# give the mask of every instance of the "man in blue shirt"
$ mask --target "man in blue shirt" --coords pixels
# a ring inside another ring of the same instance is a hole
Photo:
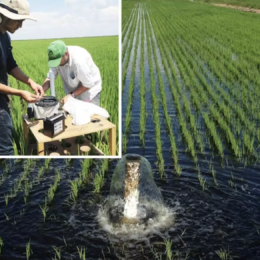
[[[14,151],[13,148],[12,127],[12,121],[8,105],[9,100],[7,95],[17,95],[21,97],[29,103],[37,102],[37,99],[42,98],[44,94],[42,87],[36,83],[21,71],[13,57],[10,37],[7,32],[13,33],[17,30],[22,27],[22,24],[25,19],[35,20],[29,16],[29,3],[25,0],[2,0],[0,3],[0,123],[0,155],[13,155]],[[30,86],[35,91],[36,95],[24,90],[15,89],[8,86],[8,73],[18,80]]]

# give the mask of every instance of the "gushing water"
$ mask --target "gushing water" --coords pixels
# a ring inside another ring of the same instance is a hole
[[[126,163],[127,170],[125,182],[125,192],[124,196],[125,200],[124,211],[124,218],[129,219],[135,219],[137,216],[137,208],[139,199],[139,195],[138,186],[140,174],[140,163],[135,161],[130,161]]]
[[[173,226],[175,213],[179,207],[178,201],[172,209],[164,205],[162,196],[160,190],[155,184],[150,163],[143,157],[135,154],[126,154],[118,163],[112,178],[110,190],[110,195],[105,201],[98,213],[98,221],[104,230],[112,234],[119,236],[123,235],[131,239],[138,239],[146,237],[148,234],[153,233],[159,234],[161,230],[166,229]]]

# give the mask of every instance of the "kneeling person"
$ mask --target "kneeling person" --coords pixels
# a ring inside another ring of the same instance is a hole
[[[58,74],[60,75],[62,80],[64,89],[66,96],[62,100],[62,104],[66,103],[68,97],[71,96],[80,100],[92,103],[99,106],[100,104],[100,93],[102,89],[102,82],[100,72],[98,68],[95,64],[91,56],[84,48],[77,46],[66,46],[63,41],[58,40],[51,43],[48,48],[48,65],[50,69],[46,79],[45,80],[42,87],[43,87],[44,93],[50,86],[50,72],[52,72],[56,80]]]

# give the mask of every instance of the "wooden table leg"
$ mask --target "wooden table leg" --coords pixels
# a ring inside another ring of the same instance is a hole
[[[116,155],[116,126],[110,129],[109,130],[109,142],[110,154],[112,155]]]
[[[44,156],[44,143],[37,143],[37,151],[39,156]]]

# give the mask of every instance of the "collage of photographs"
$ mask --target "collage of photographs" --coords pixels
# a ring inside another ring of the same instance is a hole
[[[0,260],[260,260],[260,41],[260,0],[4,0],[0,0]]]

